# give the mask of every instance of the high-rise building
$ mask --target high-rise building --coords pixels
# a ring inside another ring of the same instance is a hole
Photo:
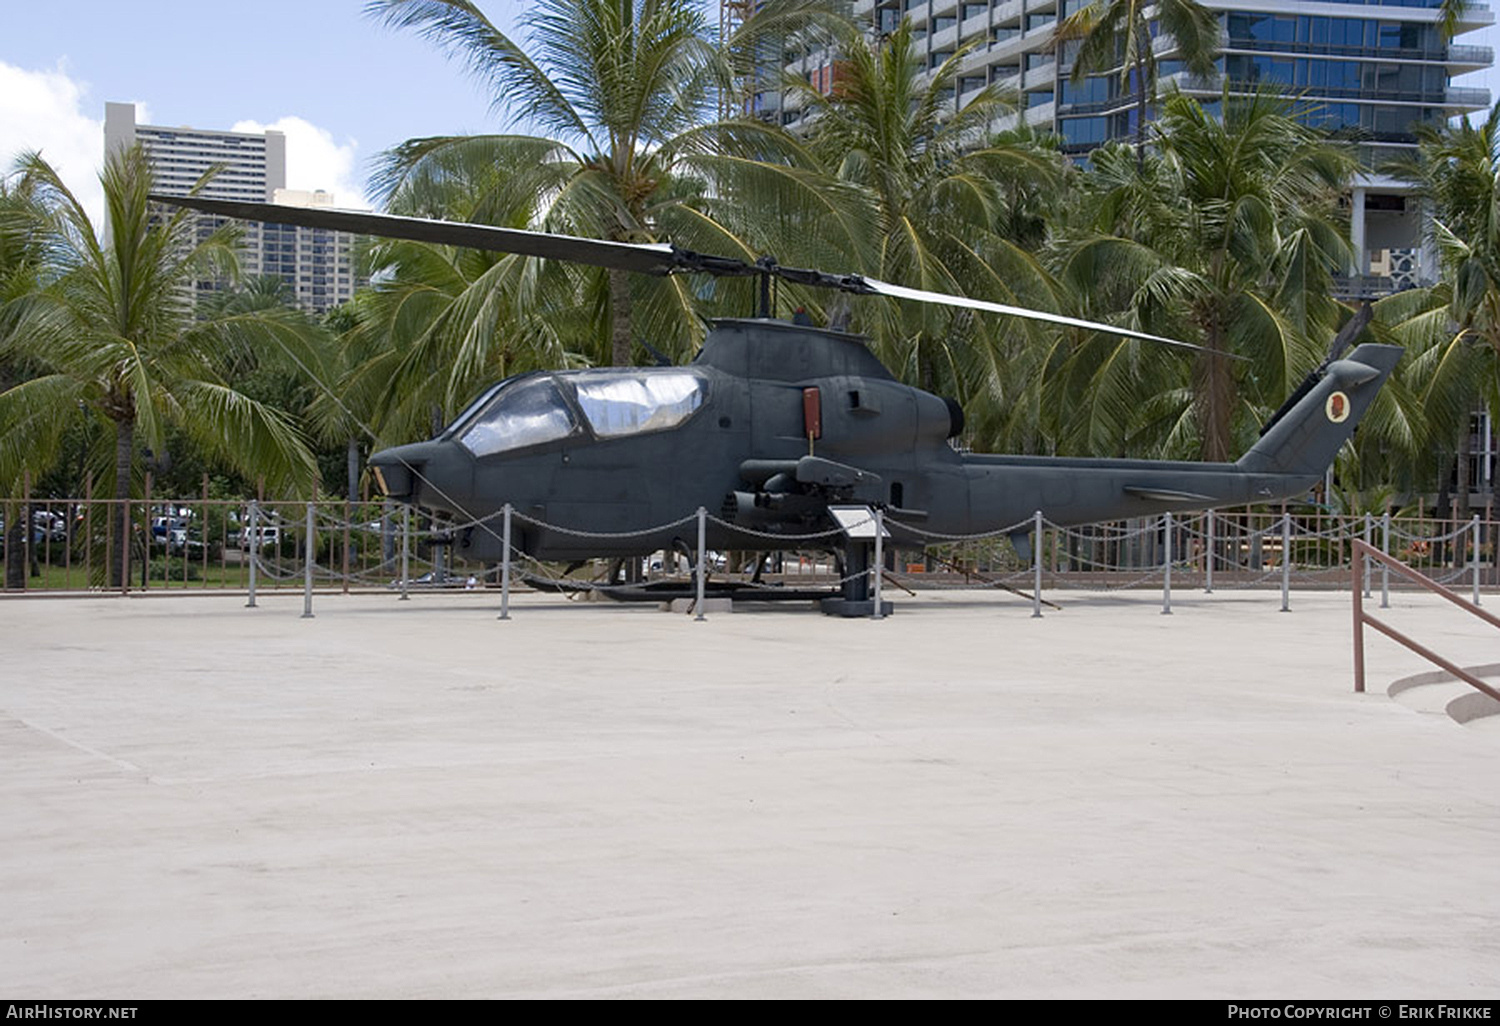
[[[183,196],[212,168],[220,169],[202,191],[207,198],[300,205],[333,205],[333,196],[325,192],[308,193],[286,189],[286,139],[282,132],[246,133],[137,124],[134,104],[106,103],[105,153],[140,143],[153,166],[158,193]],[[318,314],[351,298],[357,284],[351,266],[352,236],[345,233],[242,221],[241,268],[242,276],[277,275],[295,291],[297,306]],[[209,234],[225,220],[197,213],[200,233]],[[207,281],[198,283],[199,293],[220,289],[223,283]]]
[[[362,283],[353,273],[352,234],[332,230],[267,223],[262,228],[262,273],[277,275],[293,289],[296,304],[304,310],[321,313],[352,298],[355,288]],[[280,188],[274,191],[272,201],[279,204],[307,207],[330,207],[335,206],[333,194],[320,190],[312,192]]]
[[[1491,66],[1493,49],[1446,40],[1439,30],[1438,0],[1202,0],[1219,20],[1222,44],[1215,77],[1196,81],[1183,71],[1170,36],[1157,36],[1158,92],[1172,84],[1216,107],[1227,83],[1231,93],[1271,84],[1299,97],[1303,118],[1357,140],[1365,171],[1351,192],[1351,237],[1358,257],[1342,287],[1351,295],[1376,294],[1434,278],[1433,256],[1422,246],[1420,217],[1409,185],[1379,174],[1377,168],[1397,151],[1415,146],[1411,125],[1481,111],[1490,104],[1488,89],[1454,86],[1453,77]],[[994,122],[996,131],[1023,122],[1055,131],[1066,151],[1081,159],[1104,141],[1134,138],[1138,116],[1136,85],[1122,87],[1119,72],[1070,82],[1075,44],[1058,45],[1057,22],[1085,5],[1088,0],[854,0],[852,12],[876,34],[887,33],[908,18],[931,70],[962,49],[967,50],[951,101],[955,110],[987,85],[995,84],[1019,97],[1019,111]],[[784,96],[757,96],[755,106],[795,129],[802,115]],[[1454,39],[1495,22],[1488,4],[1476,2],[1461,16]],[[793,56],[789,69],[813,80],[829,56],[817,52]]]

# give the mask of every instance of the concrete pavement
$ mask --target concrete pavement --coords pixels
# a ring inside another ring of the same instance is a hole
[[[781,608],[712,616],[706,622],[645,608],[519,595],[502,623],[495,593],[317,597],[315,619],[300,620],[301,595],[264,596],[254,611],[239,596],[0,601],[0,995],[31,998],[356,997],[1500,997],[1500,716],[1465,725],[1385,696],[1385,683],[1429,668],[1377,634],[1369,638],[1370,695],[1352,694],[1348,595],[1299,593],[1285,615],[1275,593],[1179,593],[1171,616],[1159,616],[1160,593],[1048,593],[1066,607],[1035,621],[1025,600],[1000,594],[895,594],[897,615],[878,623]],[[1387,618],[1465,664],[1497,662],[1494,635],[1426,596],[1396,595]]]

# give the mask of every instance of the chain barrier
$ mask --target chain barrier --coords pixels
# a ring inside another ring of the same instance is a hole
[[[894,525],[917,536],[929,538],[939,541],[975,541],[1005,537],[1018,533],[1030,533],[1034,526],[1031,517],[1005,527],[972,534],[950,534],[932,531],[887,516],[883,519],[887,525]]]
[[[513,510],[512,517],[542,528],[575,537],[599,539],[624,539],[649,536],[695,521],[698,517],[694,514],[656,526],[640,530],[624,532],[597,532],[568,528],[531,517]]]
[[[1399,540],[1433,542],[1445,542],[1454,540],[1470,531],[1470,525],[1466,522],[1448,534],[1432,535],[1406,532],[1399,527],[1399,522],[1391,521],[1391,535]]]
[[[728,529],[751,536],[780,541],[808,541],[834,537],[844,533],[844,528],[837,526],[823,531],[803,534],[789,534],[761,531],[728,521],[711,514],[706,514],[706,520]],[[850,525],[856,527],[874,522],[875,517],[871,515]],[[893,523],[887,518],[887,523]]]
[[[1261,588],[1281,577],[1284,609],[1289,586],[1342,584],[1352,539],[1371,542],[1448,586],[1470,583],[1477,599],[1482,579],[1494,580],[1494,520],[1438,521],[1252,509],[1139,518],[1086,525],[1063,525],[1038,516],[973,533],[941,532],[868,507],[865,514],[821,530],[786,532],[742,524],[702,510],[664,523],[630,531],[596,531],[554,524],[508,507],[448,523],[388,502],[380,503],[208,500],[135,504],[129,521],[146,541],[136,548],[167,567],[152,566],[149,580],[139,555],[129,557],[141,580],[121,590],[161,587],[194,588],[247,590],[253,608],[257,576],[270,588],[400,587],[440,584],[451,569],[457,588],[472,574],[460,544],[465,532],[479,530],[493,536],[510,558],[487,562],[480,579],[490,586],[513,565],[540,586],[583,590],[611,585],[569,577],[525,553],[512,522],[560,536],[608,543],[673,538],[666,547],[673,558],[691,548],[695,529],[712,523],[732,553],[738,538],[753,552],[778,551],[789,564],[778,563],[769,580],[749,579],[767,567],[763,554],[756,563],[716,570],[718,553],[700,559],[705,575],[727,576],[741,592],[775,594],[799,585],[835,591],[864,574],[903,588],[942,591],[1052,588],[1105,593],[1160,583],[1169,610],[1170,588],[1201,580],[1205,591]],[[845,535],[873,522],[886,528],[880,542],[889,557],[893,536],[902,543],[889,571],[879,564],[854,574],[835,568]],[[88,567],[125,562],[120,554],[88,554],[69,532],[34,543],[89,584]],[[81,542],[97,537],[87,526],[108,516],[111,500],[28,500],[47,514],[59,503],[65,514],[51,519],[73,524]],[[1377,587],[1388,604],[1389,574],[1381,570],[1365,573],[1365,590]],[[155,550],[170,543],[184,554],[162,560]],[[1028,538],[1033,554],[1018,562],[1008,543],[1025,553]],[[924,566],[900,561],[924,550]]]
[[[1255,529],[1238,529],[1230,516],[1205,513],[1179,519],[1168,516],[1070,527],[1042,518],[1039,527],[1050,536],[1053,563],[996,572],[949,565],[962,581],[941,580],[937,574],[913,574],[878,568],[890,581],[931,591],[1006,590],[1035,581],[1034,568],[1046,585],[1081,592],[1104,593],[1133,589],[1159,579],[1169,589],[1170,569],[1186,572],[1202,571],[1211,559],[1218,589],[1251,590],[1281,575],[1283,582],[1324,583],[1339,579],[1339,567],[1299,568],[1293,551],[1283,551],[1283,517]],[[703,520],[743,536],[788,544],[826,542],[872,522],[935,543],[970,543],[1037,534],[1038,520],[1028,518],[1000,528],[963,534],[934,531],[893,517],[872,514],[860,520],[819,531],[792,533],[760,530],[704,512]],[[314,532],[378,534],[385,540],[395,533],[394,520],[403,519],[409,541],[449,543],[461,532],[480,527],[493,534],[492,524],[505,510],[459,522],[445,522],[411,530],[411,512],[371,521],[342,516],[325,508],[316,515]],[[250,553],[257,570],[274,582],[309,580],[368,583],[382,579],[403,557],[395,555],[347,571],[304,560],[293,566]],[[562,591],[589,591],[618,585],[558,575],[507,538],[506,546],[523,580]],[[697,513],[635,531],[592,531],[558,525],[511,509],[510,516],[534,527],[577,538],[616,541],[657,535],[694,523]],[[1365,536],[1365,525],[1352,520],[1313,530],[1287,516],[1285,544],[1328,542],[1344,543]],[[1392,523],[1391,538],[1428,544],[1454,542],[1472,533],[1468,523],[1444,534],[1409,533]],[[842,575],[814,574],[818,586],[834,592],[850,581],[876,572],[874,568]],[[1278,559],[1252,575],[1253,562],[1229,555],[1229,550],[1251,554],[1262,549],[1275,552]],[[298,522],[266,507],[261,529],[298,529]],[[776,594],[787,586],[747,579],[736,584],[740,589]],[[1472,560],[1433,578],[1444,584],[1456,581],[1472,571]],[[1135,543],[1135,558],[1111,561],[1107,551],[1131,547]],[[1156,549],[1178,553],[1169,566],[1155,558]],[[1140,571],[1122,580],[1100,580],[1126,570]],[[1035,543],[1039,552],[1047,548],[1047,537]],[[1212,515],[1219,531],[1205,528]],[[1200,551],[1189,554],[1194,542]]]

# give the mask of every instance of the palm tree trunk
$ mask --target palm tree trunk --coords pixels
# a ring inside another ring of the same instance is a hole
[[[351,437],[347,441],[346,459],[347,481],[347,494],[348,500],[351,504],[359,502],[359,488],[360,466],[359,444],[357,438]]]
[[[1211,308],[1203,319],[1205,351],[1198,356],[1194,364],[1195,390],[1198,406],[1197,418],[1200,434],[1200,458],[1207,461],[1224,462],[1230,459],[1231,425],[1233,406],[1233,383],[1223,341],[1223,320],[1217,308]]]
[[[130,496],[131,472],[133,453],[133,420],[123,419],[116,422],[115,505],[111,512],[111,532],[114,538],[112,564],[108,571],[111,588],[123,588],[128,578],[129,548],[130,544],[129,531],[128,501]]]
[[[612,332],[612,342],[611,365],[623,367],[632,365],[632,302],[627,271],[612,268],[608,270],[611,306]]]
[[[1461,522],[1468,521],[1470,514],[1470,457],[1472,446],[1472,438],[1469,428],[1469,418],[1465,416],[1458,443],[1456,483],[1456,519]]]
[[[7,502],[5,506],[4,514],[5,526],[5,588],[11,590],[23,590],[27,584],[25,553],[25,519],[24,507],[14,502]]]

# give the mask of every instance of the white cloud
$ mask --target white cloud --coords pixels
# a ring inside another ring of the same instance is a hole
[[[0,162],[6,171],[22,151],[39,150],[85,207],[97,228],[103,221],[103,200],[98,178],[103,156],[103,120],[88,117],[81,111],[88,92],[88,83],[73,79],[63,61],[51,70],[28,70],[0,61]]]
[[[335,141],[332,133],[296,116],[286,116],[270,123],[262,123],[251,120],[239,121],[232,126],[231,131],[253,133],[275,130],[283,132],[286,137],[287,188],[291,189],[313,191],[320,189],[333,193],[336,205],[345,208],[368,208],[372,206],[364,195],[355,172],[358,143],[351,138],[341,145]]]

